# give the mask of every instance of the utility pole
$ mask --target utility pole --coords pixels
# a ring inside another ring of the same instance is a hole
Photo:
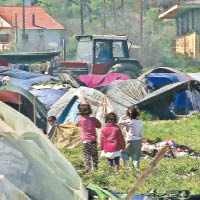
[[[106,0],[103,0],[103,27],[105,30],[107,26],[106,23]]]
[[[81,24],[81,35],[84,35],[84,22],[83,9],[83,0],[80,0],[80,10]]]
[[[25,0],[21,0],[23,1],[22,11],[23,25],[22,23],[23,30],[22,34],[23,48],[25,47],[25,27],[26,29],[25,24]]]

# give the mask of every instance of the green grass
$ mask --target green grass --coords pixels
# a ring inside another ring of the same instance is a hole
[[[200,160],[188,157],[183,157],[174,159],[164,158],[160,161],[158,165],[147,179],[138,192],[145,193],[151,189],[156,188],[158,192],[164,192],[167,190],[190,190],[192,194],[200,194]],[[116,190],[120,192],[125,193],[135,184],[141,173],[132,168],[124,168],[121,164],[120,175],[110,176],[105,173],[112,170],[107,165],[105,160],[100,158],[100,168],[98,172],[94,172],[89,175],[87,174],[83,174],[81,170],[84,170],[84,164],[82,159],[82,155],[81,148],[80,148],[70,150],[66,149],[62,149],[62,151],[65,155],[68,160],[71,161],[81,177],[84,184],[93,183],[103,188],[107,188],[110,190]],[[152,139],[161,138],[162,140],[170,138],[175,140],[179,144],[183,144],[188,146],[199,152],[200,152],[200,145],[199,141],[200,133],[200,115],[196,115],[198,116],[178,120],[174,121],[144,121],[144,125],[145,137]],[[151,160],[150,158],[141,158],[141,169],[147,167]],[[199,170],[195,173],[191,173],[191,169],[195,168]]]

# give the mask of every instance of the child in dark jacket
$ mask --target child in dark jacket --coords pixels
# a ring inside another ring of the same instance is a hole
[[[79,104],[78,109],[79,109],[79,113],[81,116],[78,120],[78,121],[77,125],[81,127],[81,138],[82,142],[83,156],[86,168],[85,172],[89,172],[91,169],[91,160],[92,158],[93,165],[93,169],[96,170],[98,169],[98,158],[97,143],[97,139],[96,128],[101,128],[101,124],[98,119],[97,119],[94,117],[90,117],[90,115],[92,112],[91,108],[89,104]]]
[[[102,129],[100,139],[100,144],[101,150],[104,150],[104,154],[108,161],[108,165],[113,167],[114,166],[115,167],[115,171],[118,171],[119,169],[119,164],[121,153],[120,149],[121,150],[125,148],[125,141],[120,128],[116,123],[117,123],[117,116],[115,113],[111,112],[111,113],[106,114],[105,119],[106,124],[105,125]]]

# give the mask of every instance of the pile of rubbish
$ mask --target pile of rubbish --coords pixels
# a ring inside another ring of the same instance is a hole
[[[156,140],[145,139],[142,144],[142,152],[143,156],[147,156],[152,158],[156,155],[158,151],[162,149],[166,144],[169,144],[170,147],[168,151],[166,152],[165,157],[171,158],[184,157],[189,157],[197,159],[198,158],[199,160],[200,156],[200,153],[185,145],[181,145],[176,143],[175,141],[170,139],[169,140],[161,141],[159,138]]]

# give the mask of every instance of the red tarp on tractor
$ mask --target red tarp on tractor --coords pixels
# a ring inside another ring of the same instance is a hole
[[[112,82],[118,80],[126,80],[130,79],[129,77],[123,74],[117,73],[109,73],[111,74],[99,75],[91,75],[93,74],[87,75],[79,75],[79,80],[84,83],[89,87],[91,88],[104,87],[108,85]]]

